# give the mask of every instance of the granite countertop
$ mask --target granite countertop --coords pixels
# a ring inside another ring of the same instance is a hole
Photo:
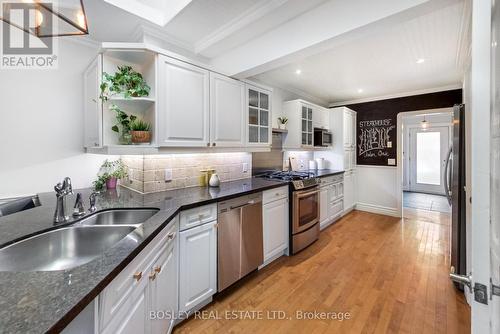
[[[159,208],[159,212],[142,224],[138,240],[125,238],[90,262],[69,270],[37,272],[0,272],[0,333],[32,333],[59,332],[77,316],[131,261],[174,217],[181,210],[190,208],[282,186],[287,183],[257,178],[249,178],[222,183],[219,188],[193,187],[143,195],[124,188],[99,194],[97,200],[98,211],[116,208]],[[73,221],[55,226],[52,221],[55,208],[56,198],[54,193],[39,194],[41,206],[0,218],[0,248],[26,237],[74,223]],[[74,193],[81,192],[87,208],[90,189],[74,190]],[[74,203],[75,195],[68,196],[68,207]]]

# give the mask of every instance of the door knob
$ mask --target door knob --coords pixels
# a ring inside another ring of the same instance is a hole
[[[473,293],[472,282],[472,277],[470,274],[466,275],[460,275],[455,273],[455,267],[452,266],[451,269],[449,276],[452,281],[458,283],[465,285],[468,287],[470,292]]]

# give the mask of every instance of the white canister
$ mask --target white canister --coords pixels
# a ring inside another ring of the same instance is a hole
[[[315,160],[317,167],[317,169],[322,170],[320,169],[324,169],[326,168],[325,159],[323,158],[319,158],[315,159]]]
[[[217,174],[218,173],[213,173],[210,178],[209,182],[209,186],[212,187],[219,187],[220,185],[220,180]]]
[[[317,165],[316,161],[314,160],[310,160],[309,163],[309,170],[316,170],[318,168]]]

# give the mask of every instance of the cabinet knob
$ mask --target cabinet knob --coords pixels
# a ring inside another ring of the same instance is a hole
[[[167,237],[170,241],[171,240],[174,238],[175,234],[175,232],[172,232],[168,234]]]
[[[155,267],[154,270],[156,273],[160,273],[162,268],[161,264],[160,266]]]
[[[152,272],[149,276],[149,279],[152,281],[154,281],[156,278],[157,273],[155,271],[153,274]]]
[[[215,147],[216,145],[216,143],[212,143],[212,146]]]
[[[210,145],[210,143],[207,143],[207,147],[211,146]]]
[[[136,272],[134,275],[133,273],[133,277],[138,283],[142,278],[142,270],[141,272]]]

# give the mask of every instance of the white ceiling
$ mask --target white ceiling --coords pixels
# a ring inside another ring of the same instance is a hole
[[[464,2],[459,2],[452,5],[397,25],[383,31],[365,35],[358,39],[335,48],[283,66],[258,75],[255,78],[263,82],[293,91],[301,91],[321,99],[326,102],[347,101],[461,84],[464,70],[458,58],[460,54],[464,6]],[[420,64],[415,63],[420,57],[426,60]],[[296,74],[297,69],[301,69],[301,75]]]

